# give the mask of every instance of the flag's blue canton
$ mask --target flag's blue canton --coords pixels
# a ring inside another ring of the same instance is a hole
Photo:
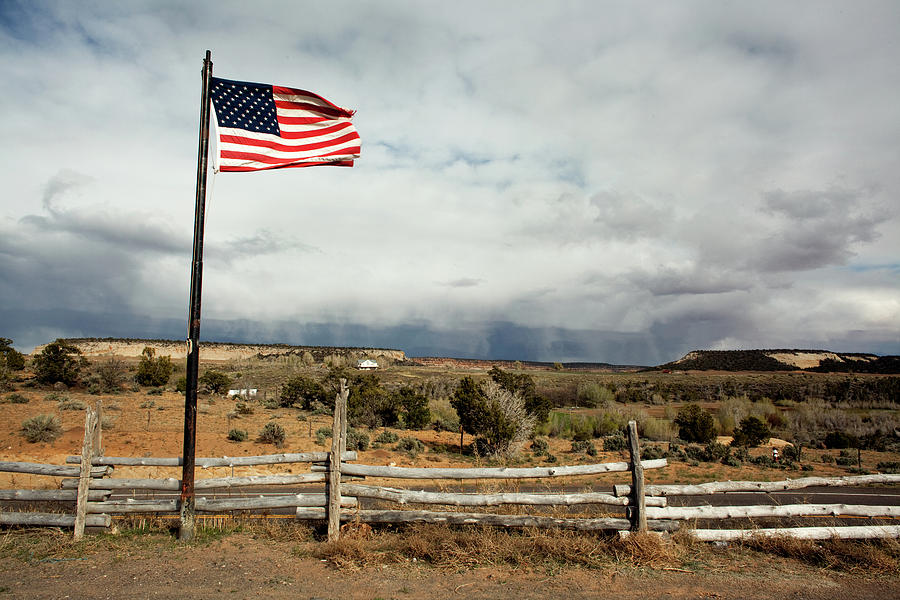
[[[277,121],[276,108],[271,85],[226,80],[213,78],[211,89],[212,101],[215,107],[218,122],[221,127],[236,128],[257,132],[279,135],[280,131]]]

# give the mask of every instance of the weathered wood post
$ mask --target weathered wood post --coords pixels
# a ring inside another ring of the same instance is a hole
[[[95,430],[99,428],[97,413],[89,406],[86,410],[86,416],[84,437],[81,458],[80,473],[76,501],[76,509],[74,525],[74,540],[80,540],[84,534],[87,504],[91,474],[92,460],[94,453]]]
[[[102,400],[98,399],[95,406],[96,424],[93,441],[92,454],[92,459],[103,455],[102,442]]]
[[[346,434],[347,402],[349,391],[346,385],[346,379],[340,379],[340,392],[336,395],[332,432],[332,442],[331,451],[328,458],[327,501],[328,541],[335,541],[339,539],[340,531],[341,493],[340,485],[341,473],[341,457],[346,447]]]
[[[630,459],[630,468],[632,475],[631,501],[628,512],[631,523],[631,531],[646,532],[648,528],[647,524],[643,466],[641,462],[639,442],[636,422],[632,420],[628,422],[627,430],[628,436]]]

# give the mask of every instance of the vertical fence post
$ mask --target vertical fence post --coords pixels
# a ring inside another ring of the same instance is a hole
[[[340,392],[336,395],[332,432],[332,440],[331,451],[328,458],[327,499],[328,541],[335,541],[339,539],[340,531],[340,514],[341,510],[340,467],[342,453],[346,446],[346,428],[347,400],[349,392],[346,386],[346,379],[340,379]]]
[[[643,467],[641,463],[639,442],[636,422],[632,420],[628,422],[627,430],[628,436],[630,460],[630,467],[632,474],[632,490],[629,514],[631,522],[631,530],[638,532],[647,532],[647,525]]]
[[[340,455],[342,458],[347,449],[348,410],[348,402],[349,390],[346,384],[346,379],[340,379],[340,395],[342,396],[341,407],[340,442]]]
[[[102,442],[102,400],[98,399],[95,406],[95,410],[96,426],[94,432],[92,452],[92,458],[98,457],[103,455]]]
[[[87,502],[91,476],[92,461],[94,449],[95,430],[98,426],[97,413],[89,406],[86,410],[85,430],[81,457],[80,474],[76,500],[76,508],[74,528],[74,539],[79,540],[84,536]]]

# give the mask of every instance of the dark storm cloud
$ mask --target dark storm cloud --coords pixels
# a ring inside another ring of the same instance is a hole
[[[893,216],[890,211],[877,212],[862,202],[867,194],[846,190],[805,190],[788,193],[779,190],[767,193],[764,198],[766,211],[778,220],[777,232],[771,235],[760,244],[759,251],[752,263],[753,267],[769,272],[802,271],[820,268],[825,266],[846,264],[855,254],[854,247],[859,244],[876,240],[879,236],[878,227]]]
[[[27,215],[20,220],[31,235],[54,234],[76,236],[95,244],[104,244],[132,253],[148,251],[166,254],[180,254],[190,250],[190,241],[185,236],[176,234],[168,223],[153,215],[136,211],[129,212],[107,206],[95,205],[84,207],[68,208],[62,205],[68,195],[78,190],[88,195],[93,178],[65,169],[54,176],[46,183],[42,197],[43,215]]]
[[[466,288],[475,287],[483,283],[483,280],[478,278],[462,278],[444,282],[441,284],[447,287],[456,288]]]
[[[648,291],[655,296],[722,294],[737,291],[746,291],[751,288],[751,284],[746,278],[736,274],[726,274],[707,272],[695,269],[685,270],[679,270],[672,268],[663,268],[654,273],[639,272],[629,275],[629,279],[635,286]]]
[[[261,229],[252,235],[239,237],[212,246],[209,255],[213,257],[218,257],[227,263],[237,260],[289,252],[312,253],[321,252],[321,250],[298,241],[287,239],[267,229]]]

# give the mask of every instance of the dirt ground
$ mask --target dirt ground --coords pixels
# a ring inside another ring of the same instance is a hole
[[[624,562],[600,569],[540,565],[524,568],[483,566],[449,569],[401,560],[361,567],[337,568],[307,551],[312,546],[234,532],[222,538],[184,546],[163,535],[127,539],[122,542],[110,542],[107,536],[77,545],[60,540],[61,547],[48,556],[31,555],[19,543],[19,555],[0,558],[0,598],[70,598],[127,600],[134,598],[288,598],[292,599],[485,598],[513,599],[544,598],[723,598],[764,599],[803,598],[852,600],[900,597],[900,578],[896,574],[860,575],[815,568],[798,562],[734,548],[709,553],[692,563],[690,559],[680,567],[646,568]]]

